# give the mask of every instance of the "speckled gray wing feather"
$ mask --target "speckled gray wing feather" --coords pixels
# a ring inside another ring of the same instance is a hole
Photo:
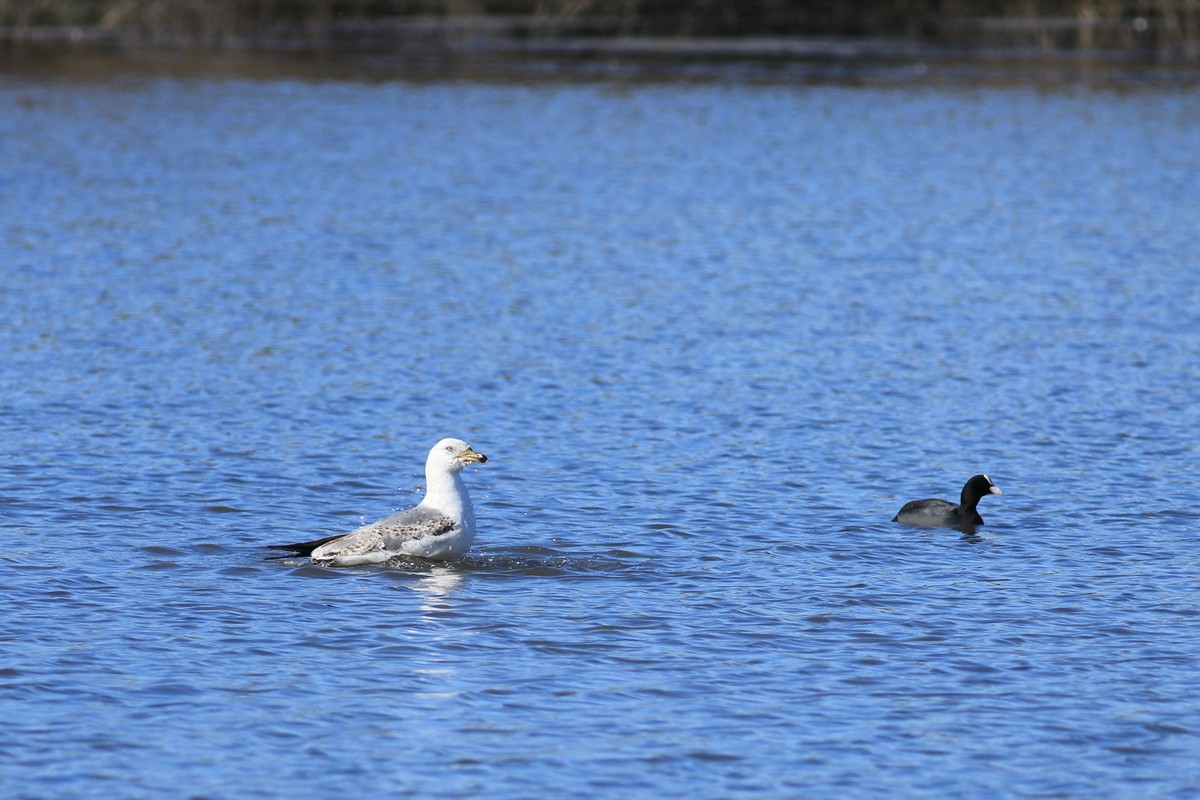
[[[450,533],[457,525],[453,519],[439,511],[419,506],[389,516],[331,541],[313,551],[313,559],[328,560],[358,556],[377,551],[388,552],[398,552],[405,541]]]
[[[288,550],[294,554],[310,555],[319,560],[327,560],[364,554],[376,551],[397,551],[405,540],[447,534],[455,528],[455,521],[436,509],[417,506],[389,516],[348,533],[300,543],[281,545],[269,545],[271,549]]]
[[[363,555],[372,552],[382,550],[382,538],[378,531],[374,530],[370,525],[337,538],[313,550],[310,556],[316,561],[331,560]]]
[[[406,522],[390,523],[386,520],[375,523],[372,527],[376,529],[382,540],[383,549],[387,551],[394,551],[399,550],[403,543],[408,540],[439,536],[449,533],[456,527],[455,521],[447,516],[438,516],[415,522]]]

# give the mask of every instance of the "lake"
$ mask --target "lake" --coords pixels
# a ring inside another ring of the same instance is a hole
[[[1200,93],[1165,80],[1115,86],[1079,81],[657,79],[477,80],[113,69],[100,77],[22,70],[0,73],[0,575],[5,607],[0,617],[0,793],[9,798],[287,797],[1196,797],[1200,784],[1200,526],[1197,433],[1200,428]],[[464,438],[491,460],[466,472],[480,531],[465,561],[332,569],[270,556],[264,545],[332,535],[418,502],[427,449],[444,435]],[[892,523],[904,501],[957,494],[980,471],[1005,491],[979,505],[986,524],[973,534]]]

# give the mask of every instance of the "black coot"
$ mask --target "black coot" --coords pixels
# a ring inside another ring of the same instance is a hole
[[[959,505],[940,499],[929,499],[912,501],[904,505],[892,521],[904,524],[927,527],[944,527],[965,528],[983,524],[983,520],[977,511],[977,505],[981,498],[988,494],[1004,494],[986,475],[980,474],[970,478],[963,487]]]

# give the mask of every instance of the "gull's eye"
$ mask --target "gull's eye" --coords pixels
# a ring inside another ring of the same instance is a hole
[[[445,449],[448,452],[453,453],[454,451],[454,446],[452,445],[447,445]]]

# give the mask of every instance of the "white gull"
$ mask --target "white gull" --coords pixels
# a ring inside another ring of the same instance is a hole
[[[424,497],[418,506],[396,513],[348,533],[308,542],[269,546],[273,549],[287,550],[297,555],[310,556],[314,563],[335,566],[348,566],[383,562],[395,556],[405,555],[438,560],[453,560],[465,554],[473,541],[476,531],[473,507],[461,474],[462,469],[469,463],[486,463],[487,458],[461,439],[447,438],[438,442],[430,451],[426,461],[426,489]]]

